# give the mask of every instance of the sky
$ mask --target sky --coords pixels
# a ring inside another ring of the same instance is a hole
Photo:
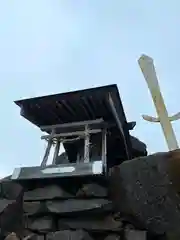
[[[147,122],[142,119],[141,114],[156,116],[155,109],[145,81],[137,63],[138,58],[143,54],[151,56],[154,60],[162,92],[170,115],[180,112],[179,82],[180,70],[180,17],[179,13],[180,3],[176,0],[167,1],[159,0],[139,0],[133,1],[103,0],[7,0],[0,0],[0,7],[0,123],[0,178],[10,174],[15,167],[36,165],[40,165],[46,144],[40,139],[41,131],[19,115],[19,108],[12,102],[19,99],[37,96],[117,83],[128,121],[136,121],[137,125],[131,133],[147,144],[148,152],[153,153],[157,151],[168,151],[160,125]],[[173,125],[178,140],[180,143],[180,121],[176,121]]]

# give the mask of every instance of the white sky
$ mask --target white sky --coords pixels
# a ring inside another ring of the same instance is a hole
[[[162,151],[167,149],[159,124],[146,123],[141,117],[142,114],[156,115],[147,87],[137,63],[137,60],[142,53],[146,53],[154,58],[163,94],[170,114],[174,114],[179,111],[179,80],[180,70],[179,66],[180,40],[180,19],[179,10],[180,4],[176,1],[155,1],[139,0],[135,1],[101,0],[37,0],[7,0],[0,2],[0,94],[1,120],[0,130],[1,134],[0,147],[1,158],[0,165],[0,176],[4,176],[12,172],[14,167],[26,165],[38,165],[45,145],[40,141],[40,131],[19,116],[19,110],[13,102],[17,99],[90,87],[108,84],[117,83],[123,102],[128,121],[137,121],[137,126],[132,133],[147,143],[149,152]],[[180,121],[173,124],[179,141],[180,135]]]

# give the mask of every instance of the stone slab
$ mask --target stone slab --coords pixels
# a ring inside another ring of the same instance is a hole
[[[119,166],[112,168],[110,175],[110,186],[111,196],[116,210],[128,215],[132,215],[138,221],[147,229],[156,234],[162,234],[166,232],[173,232],[179,231],[180,221],[180,179],[180,149],[175,151],[154,154],[146,157],[142,157],[127,161],[124,162]]]
[[[65,231],[60,231],[52,233],[47,234],[47,240],[71,240],[69,239],[74,240],[93,240],[87,232],[81,230],[73,231],[67,230],[63,230]]]
[[[108,231],[121,231],[122,229],[122,222],[120,221],[115,221],[112,216],[108,216],[100,219],[97,219],[97,217],[93,218],[79,218],[66,219],[60,218],[58,222],[58,226],[60,230],[61,228],[62,230],[63,226],[68,226],[69,229],[83,229],[89,231],[103,231],[101,232]]]
[[[23,209],[25,214],[28,215],[36,215],[42,213],[46,213],[47,211],[46,206],[45,208],[45,203],[39,201],[36,201],[32,202],[24,202],[23,205]]]
[[[104,199],[85,199],[87,200],[81,199],[69,199],[71,200],[61,201],[47,201],[46,205],[48,210],[52,213],[63,214],[81,213],[85,212],[84,213],[92,212],[101,213],[108,211],[109,211],[112,209],[112,205],[111,201]]]
[[[107,197],[107,188],[106,188],[94,183],[90,184],[87,184],[83,185],[81,189],[77,192],[76,196],[81,197],[100,197],[102,198]]]
[[[28,191],[24,193],[24,201],[34,201],[47,200],[59,198],[64,199],[73,197],[72,196],[72,195],[68,193],[58,186],[56,185],[48,185],[48,186],[40,188],[35,188],[34,190]]]
[[[48,216],[44,216],[46,217],[42,217],[34,219],[28,219],[28,221],[27,228],[31,230],[41,232],[45,232],[52,231],[53,227],[54,227],[52,218]]]
[[[125,240],[147,240],[147,233],[146,231],[132,230],[128,230],[126,231],[125,232]]]

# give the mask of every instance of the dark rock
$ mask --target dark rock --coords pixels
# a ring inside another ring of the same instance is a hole
[[[35,239],[32,240],[46,240],[46,239],[45,235],[37,235],[36,234]]]
[[[33,215],[38,214],[43,212],[47,212],[46,209],[45,203],[43,203],[39,201],[34,201],[36,202],[24,202],[23,204],[23,208],[24,212],[28,215]]]
[[[146,231],[132,230],[129,230],[125,231],[125,240],[146,240],[147,238],[147,233]]]
[[[30,239],[31,240],[45,240],[45,238],[46,240],[45,235],[38,235],[37,234],[33,235]],[[22,239],[25,240],[30,240],[28,239]]]
[[[122,224],[120,221],[116,221],[110,216],[109,216],[102,219],[92,218],[86,218],[81,219],[78,217],[79,218],[69,219],[60,219],[58,222],[59,229],[62,229],[64,225],[65,226],[68,226],[69,229],[82,229],[90,231],[121,231]]]
[[[37,188],[33,190],[25,192],[24,195],[24,201],[31,201],[48,200],[58,198],[62,198],[64,199],[72,197],[71,195],[58,186],[56,185],[48,185],[48,186],[40,188]]]
[[[118,235],[115,234],[107,236],[104,240],[120,240],[122,238]]]
[[[125,224],[127,225],[123,228],[126,230],[134,230],[136,228],[131,224]]]
[[[31,234],[24,236],[23,240],[45,240],[45,235],[39,235],[32,233]]]
[[[28,221],[27,228],[34,231],[45,232],[47,232],[53,229],[54,227],[53,221],[51,217],[47,216],[43,217],[34,219],[28,219]]]
[[[21,186],[18,184],[14,182],[7,178],[0,180],[0,198],[5,198],[10,200],[14,200],[15,199],[20,195],[23,190]]]
[[[113,168],[110,174],[110,186],[111,194],[116,210],[128,215],[131,215],[135,217],[137,221],[141,222],[142,226],[147,229],[156,234],[163,234],[167,232],[172,232],[174,233],[179,232],[180,220],[180,194],[179,196],[180,188],[180,150],[164,153],[159,153],[123,162],[120,166]]]
[[[136,125],[136,122],[134,121],[130,121],[132,122],[128,122],[127,125],[128,130],[133,130]]]
[[[20,238],[16,235],[17,234],[13,232],[9,234],[5,237],[5,240],[20,240]]]
[[[146,156],[147,154],[147,148],[145,144],[141,141],[135,137],[134,136],[130,136],[131,143],[133,151],[134,157],[142,156]]]
[[[29,230],[25,228],[26,229],[23,229],[21,238],[23,239],[26,238],[28,240],[29,238],[32,239],[35,234],[36,236],[36,234]],[[26,227],[26,226],[25,225],[25,227]]]
[[[19,234],[22,231],[23,227],[23,215],[22,200],[22,196],[18,196],[20,197],[15,200],[17,201],[13,200],[0,199],[0,235],[6,235],[6,233],[13,232],[15,232]]]
[[[63,164],[68,164],[69,162],[68,156],[67,156],[66,152],[61,153],[56,159],[55,162],[56,165]]]
[[[112,205],[111,201],[104,199],[88,199],[84,200],[80,199],[69,199],[71,200],[61,201],[47,201],[46,205],[48,210],[53,213],[64,214],[76,213],[85,212],[92,212],[102,213],[108,211],[109,211],[112,209]]]
[[[179,240],[180,238],[180,232],[178,233],[167,233],[166,237],[165,239],[165,236],[163,240]],[[161,238],[161,240],[162,240],[162,239]]]
[[[39,235],[28,229],[24,229],[21,239],[24,240],[45,240],[45,234],[43,234]]]
[[[63,230],[65,231],[60,231],[52,233],[47,234],[47,240],[93,240],[87,232],[81,230],[73,231],[67,230]]]
[[[14,200],[2,199],[0,199],[0,213],[2,213],[6,208],[12,204],[13,204],[17,201]]]
[[[106,188],[101,186],[97,184],[85,184],[77,193],[76,195],[82,197],[107,197],[107,190]]]

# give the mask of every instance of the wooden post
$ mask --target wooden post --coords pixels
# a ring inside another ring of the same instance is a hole
[[[51,138],[49,139],[48,140],[48,144],[46,149],[45,154],[43,158],[43,160],[41,164],[42,167],[46,166],[47,164],[48,159],[50,152],[53,142],[53,139]],[[53,130],[52,129],[51,135],[53,136],[55,131]]]
[[[89,128],[87,124],[85,127],[85,136],[84,151],[84,162],[87,163],[89,162],[89,149],[90,139]]]
[[[152,122],[160,122],[169,150],[174,150],[179,148],[174,131],[171,124],[170,120],[177,120],[177,116],[179,116],[179,114],[175,114],[171,119],[169,118],[168,113],[166,107],[164,103],[163,96],[162,96],[155,69],[153,61],[153,59],[145,55],[143,55],[139,58],[138,62],[143,74],[151,94],[156,110],[158,117],[157,119],[152,117],[146,116],[145,115],[144,119]]]
[[[58,157],[60,146],[60,140],[57,139],[57,140],[54,153],[52,165],[53,164],[57,163],[56,162],[57,157]]]
[[[102,157],[103,165],[105,172],[107,169],[107,132],[105,128],[102,132],[102,148],[101,146],[102,150]]]

